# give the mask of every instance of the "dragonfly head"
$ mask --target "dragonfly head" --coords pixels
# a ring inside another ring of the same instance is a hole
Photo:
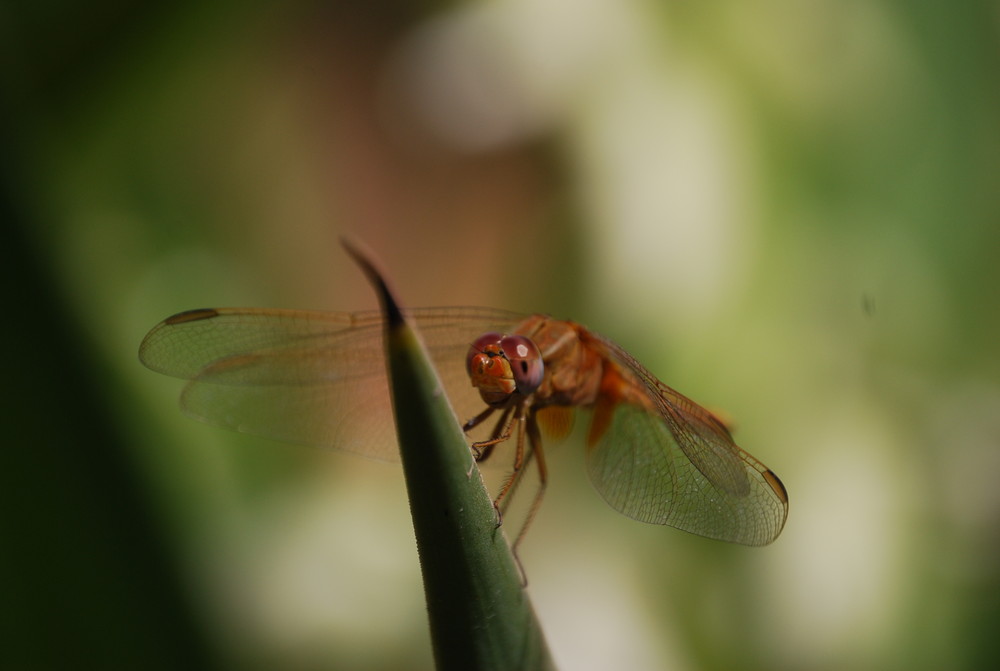
[[[488,333],[478,337],[470,347],[467,357],[467,369],[473,386],[479,390],[484,401],[489,405],[503,405],[515,392],[525,397],[534,392],[543,380],[544,366],[540,352],[532,340],[523,336]]]

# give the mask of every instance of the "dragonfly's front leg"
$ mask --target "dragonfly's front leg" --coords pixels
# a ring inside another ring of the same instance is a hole
[[[514,406],[505,408],[494,428],[490,438],[486,440],[473,442],[472,447],[473,454],[477,462],[483,461],[489,457],[494,447],[510,438]],[[484,421],[496,411],[496,407],[491,406],[475,417],[466,422],[462,430],[467,433]]]
[[[503,411],[499,419],[496,423],[490,438],[486,440],[473,442],[471,448],[476,463],[485,461],[492,453],[495,446],[508,440],[511,436],[513,423],[517,416],[516,410],[521,411],[522,405],[508,405]],[[499,408],[491,406],[465,423],[462,430],[466,433],[480,424],[492,415]],[[503,515],[500,508],[500,503],[509,488],[509,484],[505,484],[500,495],[493,502],[496,526],[501,526]],[[471,467],[469,473],[471,476]]]

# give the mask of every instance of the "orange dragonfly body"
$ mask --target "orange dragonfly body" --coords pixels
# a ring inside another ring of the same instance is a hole
[[[784,526],[788,504],[787,491],[773,472],[735,444],[726,426],[713,414],[659,381],[619,346],[576,323],[539,315],[526,317],[487,308],[413,309],[405,312],[420,331],[443,384],[478,459],[486,459],[505,441],[514,438],[514,467],[496,497],[497,510],[501,512],[530,462],[537,465],[541,485],[514,546],[521,540],[541,500],[548,475],[541,440],[543,428],[565,433],[566,412],[581,408],[589,411],[586,451],[591,482],[612,507],[636,520],[670,526],[711,538],[750,545],[772,543]],[[197,419],[285,441],[346,450],[382,459],[398,459],[383,353],[381,316],[378,312],[334,313],[255,309],[202,309],[174,315],[152,329],[140,347],[140,361],[153,370],[190,380],[181,395],[182,408]],[[481,429],[496,412],[500,416],[485,436]]]

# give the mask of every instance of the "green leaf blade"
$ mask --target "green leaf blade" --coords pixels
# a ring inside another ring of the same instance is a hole
[[[344,244],[375,286],[385,315],[385,345],[396,426],[424,582],[434,653],[439,670],[528,671],[555,668],[507,540],[497,526],[494,507],[455,415],[419,337],[403,317],[387,285],[372,263],[353,246]]]

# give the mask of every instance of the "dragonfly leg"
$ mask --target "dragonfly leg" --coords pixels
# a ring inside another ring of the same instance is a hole
[[[504,409],[499,419],[495,425],[490,438],[486,440],[473,442],[471,448],[475,462],[483,462],[491,455],[496,445],[509,439],[511,435],[515,406],[511,405]],[[499,408],[492,406],[466,422],[463,426],[463,431],[467,432],[483,422]],[[498,504],[499,499],[493,501],[496,527],[501,527],[503,515]],[[470,466],[469,476],[472,471]]]
[[[530,455],[526,457],[524,423],[526,414],[522,405],[512,416],[512,422],[517,421],[517,435],[514,460],[511,473],[502,485],[494,502],[495,507],[499,510],[506,510],[508,497],[516,487],[524,470],[526,459],[530,459]],[[509,438],[510,428],[507,432]]]
[[[514,406],[510,406],[504,410],[493,431],[489,439],[482,441],[477,441],[472,444],[473,453],[477,462],[485,461],[490,455],[497,444],[504,442],[510,438],[514,415]],[[485,413],[485,417],[482,413],[476,419],[480,417],[484,419],[490,415]],[[496,409],[490,408],[490,413]],[[474,420],[470,420],[467,425],[473,421]]]
[[[547,468],[540,434],[535,415],[532,411],[527,418],[525,430],[530,447],[529,460],[532,456],[536,461],[539,477],[539,485],[525,519],[512,546],[512,551],[517,559],[517,549],[524,538],[540,507],[547,485]]]
[[[514,490],[519,486],[524,474],[530,466],[532,459],[536,460],[539,477],[539,484],[526,515],[511,546],[511,551],[522,580],[522,586],[527,586],[527,576],[518,553],[518,549],[534,519],[542,501],[547,484],[547,470],[540,433],[535,414],[529,410],[524,410],[517,419],[521,422],[518,428],[518,446],[513,473],[508,479],[494,504],[497,510],[506,510],[513,497]]]
[[[463,432],[467,433],[487,419],[497,410],[497,406],[487,406],[485,409],[474,417],[465,422],[462,427]]]

